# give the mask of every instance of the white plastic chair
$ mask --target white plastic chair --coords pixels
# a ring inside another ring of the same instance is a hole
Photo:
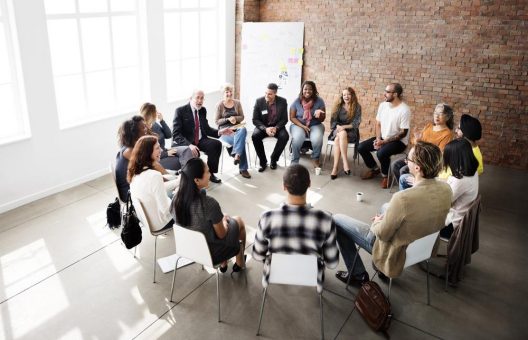
[[[281,284],[307,286],[311,286],[317,288],[317,278],[318,274],[317,255],[287,254],[275,253],[271,255],[269,284]],[[261,324],[267,292],[268,287],[264,288],[257,334],[259,336]],[[322,292],[319,294],[320,302],[321,339],[324,339],[324,333]]]
[[[179,257],[176,262],[174,272],[171,290],[171,296],[170,301],[173,302],[174,285],[177,271],[178,263],[181,258],[185,258],[207,267],[216,269],[217,302],[218,306],[218,322],[220,322],[220,304],[219,281],[219,269],[220,264],[213,264],[212,258],[210,252],[207,242],[203,233],[182,227],[177,224],[174,224],[174,233],[176,248],[176,253]]]
[[[431,257],[432,251],[439,234],[439,231],[421,238],[414,241],[407,246],[406,253],[406,260],[404,264],[404,269],[418,263],[425,261],[427,268],[427,304],[430,305],[429,265],[429,260]],[[388,299],[390,299],[390,295],[392,283],[393,278],[390,278],[388,294]]]
[[[220,173],[224,173],[223,172],[224,155],[225,149],[233,147],[232,146],[232,145],[220,139],[218,139],[222,144],[222,148],[220,162]],[[246,138],[245,148],[246,146],[246,156],[248,160],[248,164],[250,167],[251,161],[251,157],[250,152],[249,143]]]
[[[335,146],[335,141],[333,140],[328,140],[326,145],[325,154],[323,161],[322,167],[323,169],[326,163],[327,156],[330,155],[328,158],[330,159],[333,148],[334,144]],[[348,149],[353,149],[354,151],[352,164],[357,161],[358,167],[359,165],[359,154],[358,156],[357,151],[355,148],[356,143],[348,143]]]
[[[439,234],[439,231],[423,237],[414,241],[407,246],[406,253],[406,260],[404,264],[404,269],[408,267],[421,262],[426,261],[427,271],[427,304],[430,305],[429,271],[429,260],[431,257],[432,251]],[[351,277],[350,273],[353,273],[353,269],[355,265],[359,252],[360,247],[358,246],[354,259],[352,267],[349,272],[349,275],[346,287],[347,291],[350,281]],[[388,298],[390,301],[390,297],[392,282],[393,278],[389,278]],[[372,279],[376,276],[377,272],[375,273]]]
[[[137,216],[142,225],[148,227],[151,233],[155,238],[154,266],[153,283],[156,283],[155,279],[156,277],[157,255],[157,239],[159,235],[165,234],[171,230],[172,226],[167,227],[163,226],[154,226],[150,221],[142,203],[138,198],[132,197],[132,203],[134,207]]]

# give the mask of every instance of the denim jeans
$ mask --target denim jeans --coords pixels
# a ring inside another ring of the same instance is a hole
[[[408,178],[413,177],[413,175],[409,173],[405,174],[403,174],[400,176],[399,183],[399,187],[400,191],[413,187],[407,181]]]
[[[290,129],[290,133],[292,137],[292,143],[291,141],[292,151],[292,157],[291,162],[292,164],[299,163],[300,153],[301,148],[307,136],[304,130],[300,127],[296,125],[291,125]],[[311,142],[313,150],[311,158],[315,160],[318,160],[320,156],[323,142],[324,128],[324,124],[318,124],[316,125],[310,126],[310,132],[308,136]]]
[[[366,270],[360,256],[358,254],[354,267],[352,268],[357,253],[356,244],[371,254],[375,239],[375,235],[370,230],[370,225],[345,215],[341,214],[335,214],[333,218],[336,225],[337,235],[337,242],[348,271],[352,273],[353,277],[359,277],[362,273],[366,272]]]
[[[356,246],[358,246],[364,249],[371,255],[376,236],[370,231],[370,225],[343,214],[336,214],[332,216],[336,225],[337,237],[337,242],[348,271],[352,273],[353,277],[358,278],[362,273],[367,272],[360,256],[358,254],[354,266],[354,259],[357,253]],[[379,212],[382,216],[390,205],[386,203],[382,205],[382,206]]]
[[[232,145],[232,155],[240,154],[239,170],[248,170],[248,163],[246,153],[246,138],[247,130],[244,128],[240,128],[232,135],[223,135],[219,138],[226,143]]]

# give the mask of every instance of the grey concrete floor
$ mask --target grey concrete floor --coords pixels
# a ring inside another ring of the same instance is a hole
[[[222,323],[216,321],[216,282],[214,276],[197,265],[187,266],[177,273],[174,303],[169,302],[172,273],[163,274],[158,270],[158,283],[152,283],[154,239],[145,229],[136,257],[122,245],[118,231],[110,231],[105,225],[105,207],[116,195],[111,175],[95,180],[0,215],[0,339],[226,339],[255,339],[262,292],[261,280],[262,265],[249,259],[246,272],[220,276]],[[459,338],[518,339],[528,336],[528,306],[524,299],[528,298],[526,245],[528,237],[525,221],[528,217],[527,173],[487,165],[481,178],[480,189],[483,199],[480,230],[480,248],[467,268],[465,280],[445,293],[442,280],[431,277],[431,306],[426,305],[426,274],[417,266],[409,268],[394,282],[391,300],[395,317],[388,334],[395,339]],[[250,169],[253,179],[243,179],[228,157],[224,162],[223,184],[210,186],[209,194],[219,200],[225,213],[242,217],[247,222],[249,254],[259,216],[264,210],[278,206],[285,198],[281,183],[284,169],[282,159],[277,170],[261,173]],[[265,310],[260,339],[317,339],[320,335],[318,298],[314,289],[271,285]],[[335,213],[344,213],[368,221],[391,196],[388,190],[379,189],[379,180],[360,181],[360,167],[354,176],[341,176],[331,182],[328,164],[321,176],[313,176],[308,198],[316,207]],[[383,335],[372,332],[354,308],[354,298],[334,276],[335,271],[327,269],[324,296],[324,336],[329,339],[382,339]],[[173,234],[158,239],[158,257],[168,256],[174,252]],[[355,200],[356,191],[365,192],[365,201],[360,203]],[[362,256],[370,271],[370,255],[362,252]],[[303,156],[301,162],[310,167],[309,158]],[[342,260],[338,269],[345,268]]]

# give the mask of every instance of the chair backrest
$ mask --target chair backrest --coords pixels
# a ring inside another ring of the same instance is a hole
[[[175,223],[173,227],[176,247],[176,254],[182,257],[203,265],[210,267],[214,267],[207,242],[203,233],[183,227]]]
[[[143,204],[138,198],[132,197],[131,198],[134,208],[137,216],[143,226],[148,227],[152,234],[152,228],[155,227],[151,224]]]
[[[115,163],[115,159],[111,161],[110,162],[109,167],[110,169],[114,184],[118,194],[118,197],[121,203],[124,203],[119,195],[119,189],[117,185],[117,181],[116,177],[115,168],[116,164]]]
[[[428,259],[431,257],[432,251],[439,233],[439,231],[416,240],[409,244],[406,250],[406,260],[403,268],[410,266]]]
[[[317,286],[318,267],[317,262],[317,256],[313,255],[291,254],[273,253],[271,258],[269,283],[294,285],[311,286]]]

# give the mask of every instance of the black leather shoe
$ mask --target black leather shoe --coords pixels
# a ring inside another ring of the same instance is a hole
[[[258,170],[258,172],[262,172],[265,171],[266,167],[267,169],[267,164],[265,165],[261,165]]]
[[[367,272],[365,272],[361,274],[360,273],[359,277],[352,277],[350,280],[350,285],[359,286],[368,281],[369,281],[369,276]],[[336,273],[336,277],[341,281],[346,284],[348,280],[349,275],[347,271],[337,271]]]
[[[274,170],[277,169],[277,163],[275,162],[271,162],[270,167],[270,169]]]
[[[211,182],[216,183],[220,183],[221,181],[221,179],[220,179],[213,174],[211,174],[210,179]]]
[[[330,178],[331,176],[331,180],[335,180],[337,177],[337,175],[335,175],[331,174]]]

